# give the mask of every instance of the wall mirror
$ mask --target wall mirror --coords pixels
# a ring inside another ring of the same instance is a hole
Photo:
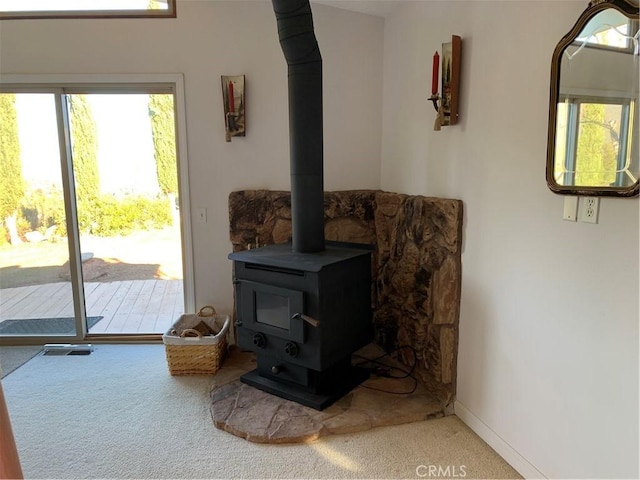
[[[552,56],[546,177],[549,188],[556,193],[578,195],[636,196],[639,190],[640,163],[638,146],[639,126],[638,119],[639,64],[639,8],[630,0],[592,0],[569,33],[559,42]]]

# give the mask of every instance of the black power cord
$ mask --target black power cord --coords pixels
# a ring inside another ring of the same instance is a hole
[[[382,377],[401,380],[401,379],[410,378],[413,380],[413,387],[410,391],[404,392],[398,392],[390,391],[369,386],[363,384],[362,387],[386,393],[404,395],[414,393],[417,388],[418,380],[414,377],[413,373],[417,364],[417,354],[414,348],[409,345],[404,345],[398,347],[391,352],[383,354],[375,358],[369,358],[356,354],[353,355],[363,361],[353,366],[367,368],[363,366],[370,364],[376,365],[372,368],[369,368],[372,373]],[[387,364],[382,361],[385,357],[391,357],[392,354],[396,354],[404,349],[410,349],[413,355],[413,360],[412,364],[408,370],[395,366]],[[400,371],[401,375],[394,375],[393,371]]]

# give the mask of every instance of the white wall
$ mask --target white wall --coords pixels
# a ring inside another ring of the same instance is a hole
[[[249,188],[289,189],[287,66],[278,41],[275,16],[269,1],[250,1],[178,0],[178,19],[20,20],[0,22],[0,74],[183,73],[185,78],[190,197],[192,209],[207,208],[208,222],[204,224],[192,220],[195,267],[196,305],[213,304],[221,313],[230,312],[233,306],[232,291],[228,213],[228,194],[233,190]],[[383,19],[319,5],[313,7],[316,34],[324,60],[325,190],[333,190],[380,187],[381,112]],[[220,75],[246,74],[247,136],[225,143]]]
[[[545,184],[545,170],[550,61],[555,44],[569,31],[588,2],[491,1],[407,2],[385,22],[382,189],[404,193],[461,198],[465,207],[462,295],[456,411],[525,474],[561,478],[638,478],[638,421],[639,221],[638,199],[602,199],[598,225],[562,221],[563,198],[552,193]],[[430,94],[432,55],[453,33],[463,37],[461,124],[433,132],[434,109],[427,99]]]

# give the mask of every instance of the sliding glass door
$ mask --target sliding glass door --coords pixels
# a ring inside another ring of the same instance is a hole
[[[95,335],[142,335],[163,333],[185,308],[183,274],[183,239],[176,139],[175,94],[170,86],[140,88],[109,86],[109,88],[62,87],[48,93],[17,91],[0,93],[0,136],[2,143],[0,200],[2,221],[0,229],[0,341],[9,337],[85,338]]]
[[[59,137],[55,95],[50,93],[1,93],[0,98],[0,220],[0,336],[59,335],[76,335],[76,329],[70,261],[65,204],[63,174],[60,160]]]

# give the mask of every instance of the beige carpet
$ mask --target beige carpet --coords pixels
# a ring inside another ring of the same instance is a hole
[[[37,356],[2,381],[24,472],[26,478],[329,478],[435,478],[428,472],[439,473],[438,477],[477,478],[519,478],[518,474],[455,416],[396,426],[376,428],[362,433],[330,436],[309,444],[285,445],[268,445],[251,443],[215,428],[209,412],[209,393],[212,377],[173,377],[169,375],[162,345],[97,345],[90,356]]]

